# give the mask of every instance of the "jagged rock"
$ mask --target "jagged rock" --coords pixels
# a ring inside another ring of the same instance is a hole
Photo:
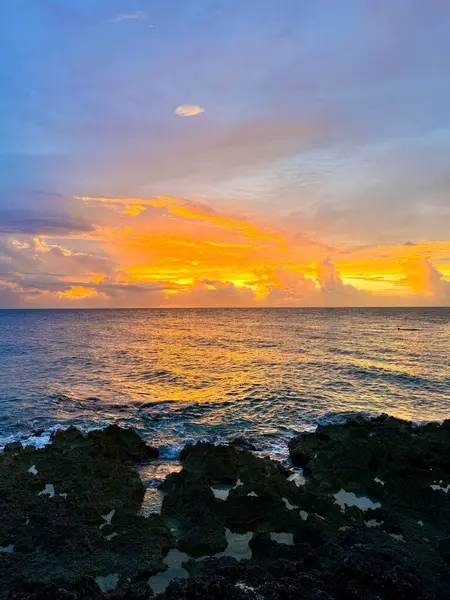
[[[408,422],[383,415],[372,419],[355,418],[345,423],[318,427],[317,431],[294,438],[289,445],[292,461],[306,469],[306,484],[297,486],[286,469],[274,461],[255,456],[240,444],[216,446],[205,442],[186,446],[182,453],[183,469],[168,476],[160,488],[164,494],[161,516],[139,517],[144,488],[132,464],[155,455],[133,431],[112,427],[84,435],[75,428],[53,434],[53,445],[40,450],[13,445],[0,458],[0,600],[148,600],[154,596],[146,583],[148,577],[168,567],[162,560],[170,548],[175,547],[193,557],[212,556],[182,563],[190,578],[172,581],[157,600],[234,600],[376,600],[445,600],[450,597],[450,420],[417,427]],[[252,532],[246,560],[216,554],[226,549],[229,533]],[[117,578],[117,590],[102,593],[94,578],[111,575]]]
[[[79,583],[82,576],[96,577],[116,573],[124,580],[154,573],[165,568],[162,558],[174,544],[172,534],[160,517],[154,514],[148,519],[138,515],[145,489],[131,463],[153,454],[135,432],[113,426],[106,429],[83,434],[75,428],[56,432],[52,444],[37,450],[30,446],[0,455],[0,526],[2,546],[13,550],[0,553],[0,599],[6,598],[13,591],[28,593],[26,586],[31,586],[29,594],[37,590],[43,599],[48,588],[55,598],[64,597],[62,589],[67,586],[69,596]],[[65,582],[55,589],[56,581]]]

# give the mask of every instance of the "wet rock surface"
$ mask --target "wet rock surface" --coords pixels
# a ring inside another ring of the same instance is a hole
[[[450,421],[419,426],[383,415],[370,420],[356,419],[344,423],[317,427],[317,431],[294,438],[288,446],[293,464],[304,469],[306,482],[275,461],[253,455],[245,443],[216,446],[204,442],[186,446],[181,454],[183,469],[167,476],[161,487],[164,496],[161,515],[138,516],[145,490],[132,464],[158,456],[156,450],[147,447],[133,431],[113,427],[83,435],[74,428],[55,434],[53,444],[41,450],[11,445],[0,458],[0,600],[94,599],[143,600],[156,597],[160,600],[212,598],[289,600],[298,598],[327,600],[370,599],[441,599],[450,598],[450,466]],[[233,549],[233,540],[239,540],[239,551]]]
[[[79,597],[90,597],[92,588],[97,594],[101,592],[93,579],[119,573],[121,580],[144,578],[164,568],[162,559],[172,544],[170,531],[159,516],[153,515],[149,519],[139,516],[138,512],[144,495],[144,488],[137,473],[132,466],[133,462],[155,455],[154,449],[148,448],[135,432],[112,426],[100,431],[94,431],[85,436],[74,428],[57,432],[50,446],[37,450],[30,446],[8,448],[0,458],[0,546],[12,545],[14,551],[0,555],[0,598],[21,598],[20,594],[43,593],[42,597],[65,597],[65,588],[69,599],[72,588]]]

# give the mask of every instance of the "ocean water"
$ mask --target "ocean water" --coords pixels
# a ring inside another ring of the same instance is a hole
[[[0,443],[27,438],[39,445],[53,428],[73,424],[87,429],[113,423],[135,427],[147,440],[160,448],[165,457],[174,457],[186,441],[204,439],[219,441],[245,435],[263,451],[279,458],[286,457],[286,441],[296,433],[314,428],[318,422],[342,418],[355,411],[370,414],[384,412],[417,421],[441,420],[450,416],[450,309],[428,308],[420,309],[208,309],[0,311]]]

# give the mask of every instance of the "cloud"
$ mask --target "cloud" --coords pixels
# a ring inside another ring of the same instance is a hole
[[[118,23],[123,21],[132,20],[142,20],[146,19],[146,14],[142,11],[137,11],[133,13],[128,13],[120,14],[113,18],[109,19],[109,22],[114,23]]]
[[[353,306],[370,305],[376,302],[376,298],[365,290],[361,290],[352,285],[346,284],[341,279],[336,267],[329,257],[317,264],[317,279],[320,290],[320,294],[325,306]]]
[[[75,209],[88,217],[92,210],[98,224],[94,233],[55,234],[52,226],[47,234],[10,233],[0,237],[0,283],[2,304],[28,307],[77,306],[101,307],[190,306],[375,306],[429,303],[448,304],[450,300],[449,284],[427,257],[432,257],[444,266],[449,257],[450,242],[419,242],[412,246],[408,244],[348,247],[319,244],[299,231],[291,232],[225,209],[213,208],[202,202],[165,196],[124,198],[86,196],[78,199]],[[138,219],[124,218],[128,216],[141,215]]]
[[[427,298],[433,302],[446,304],[450,302],[450,282],[443,279],[443,274],[436,268],[428,257],[414,257],[403,262],[403,267],[405,274],[404,282],[416,293]]]
[[[306,302],[312,302],[311,298],[317,295],[317,286],[313,280],[296,271],[279,267],[267,273],[270,283],[264,296],[261,301],[264,305],[273,306],[298,306]]]
[[[243,286],[237,286],[233,283],[229,281],[206,280],[197,281],[187,290],[180,291],[167,295],[166,300],[167,305],[187,307],[219,307],[250,306],[255,305],[255,293],[251,288]]]
[[[175,114],[179,116],[186,117],[196,116],[200,114],[205,112],[204,108],[201,107],[197,105],[179,105],[175,110]]]
[[[138,204],[134,205],[131,205],[127,206],[122,210],[122,214],[132,216],[138,216],[138,215],[146,210],[146,207]]]
[[[270,240],[282,244],[284,243],[284,237],[276,232],[274,232],[265,227],[259,226],[247,221],[218,214],[209,206],[197,202],[193,202],[184,199],[165,196],[160,196],[153,198],[128,198],[94,197],[87,196],[77,198],[88,203],[97,203],[109,206],[120,206],[122,214],[138,214],[143,211],[146,207],[165,208],[169,214],[182,219],[188,219],[197,220],[216,225],[220,227],[237,231],[249,239],[258,240]]]
[[[0,210],[0,234],[19,234],[42,235],[66,235],[93,231],[93,225],[81,218],[62,213],[51,214],[39,213],[35,211],[31,211],[8,209]]]

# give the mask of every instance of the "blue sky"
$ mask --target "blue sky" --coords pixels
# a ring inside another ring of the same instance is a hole
[[[76,196],[151,197],[164,194],[203,203],[213,210],[239,211],[248,218],[259,218],[330,244],[378,244],[450,239],[450,35],[450,4],[445,0],[249,0],[243,1],[172,0],[18,0],[0,3],[0,236],[87,232],[97,217]],[[181,105],[197,105],[205,111],[191,117],[179,117],[174,110]],[[437,260],[450,263],[443,254]]]

